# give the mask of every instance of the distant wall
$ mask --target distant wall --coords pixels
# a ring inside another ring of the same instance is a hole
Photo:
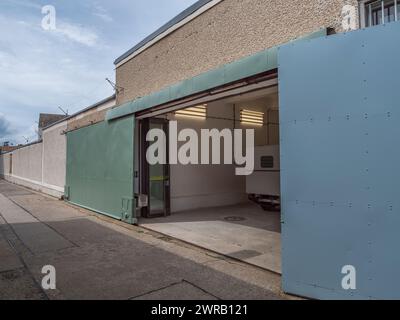
[[[9,172],[10,168],[10,154],[3,154],[5,155],[0,155],[0,178],[5,178],[5,174],[6,174]]]
[[[37,143],[14,151],[12,154],[12,177],[19,178],[29,180],[35,183],[41,183],[42,179],[42,143]]]
[[[67,125],[64,123],[43,131],[43,183],[51,186],[55,186],[63,190],[65,185],[66,165],[66,138],[63,132],[67,129]]]
[[[0,156],[0,176],[6,180],[19,185],[57,197],[61,197],[64,193],[65,177],[66,145],[66,139],[63,132],[67,127],[66,123],[62,123],[43,131],[43,141],[29,145]]]
[[[105,112],[110,108],[115,105],[115,97],[110,97],[95,105],[84,110],[70,117],[43,130],[42,135],[42,141],[20,148],[6,154],[0,155],[0,177],[14,183],[57,197],[63,197],[66,178],[66,132],[76,130],[103,121]]]

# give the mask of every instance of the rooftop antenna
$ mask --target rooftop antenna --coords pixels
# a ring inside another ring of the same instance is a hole
[[[111,85],[117,94],[119,94],[123,92],[124,90],[124,88],[122,87],[117,86],[117,85],[108,78],[104,79]]]
[[[68,115],[68,109],[65,111],[62,107],[58,107],[58,109],[60,109],[67,117]]]

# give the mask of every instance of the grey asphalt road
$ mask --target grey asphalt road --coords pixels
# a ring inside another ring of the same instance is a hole
[[[104,299],[108,300],[147,299],[176,300],[191,299],[195,300],[276,299],[289,299],[280,290],[280,276],[270,272],[219,255],[142,228],[125,224],[70,205],[58,200],[0,180],[0,300],[27,299],[49,299],[53,300],[74,299]],[[56,289],[45,290],[42,286],[43,277],[42,268],[47,265],[54,266],[56,271]]]

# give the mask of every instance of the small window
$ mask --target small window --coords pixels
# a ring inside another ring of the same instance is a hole
[[[362,21],[364,22],[364,26],[367,27],[379,25],[396,21],[398,20],[400,12],[400,0],[376,0],[372,1],[361,1],[361,7]]]
[[[187,117],[191,118],[206,119],[207,115],[207,105],[200,105],[198,106],[192,107],[181,110],[176,111],[175,114],[177,116]]]
[[[265,169],[269,169],[274,168],[274,157],[272,156],[262,156],[261,159],[261,168]]]
[[[259,126],[263,126],[264,124],[264,114],[263,112],[259,112],[247,110],[241,110],[240,113],[240,120],[242,124],[252,125]]]

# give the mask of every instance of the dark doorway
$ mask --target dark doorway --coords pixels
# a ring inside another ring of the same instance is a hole
[[[140,154],[141,164],[141,194],[144,194],[148,196],[148,206],[142,208],[141,215],[146,218],[150,218],[166,216],[170,215],[170,169],[168,164],[154,164],[149,164],[146,158],[146,151],[153,142],[146,141],[147,132],[152,129],[160,129],[164,131],[167,137],[166,152],[167,163],[168,163],[168,121],[164,119],[154,118],[142,120],[140,128],[141,146]]]

